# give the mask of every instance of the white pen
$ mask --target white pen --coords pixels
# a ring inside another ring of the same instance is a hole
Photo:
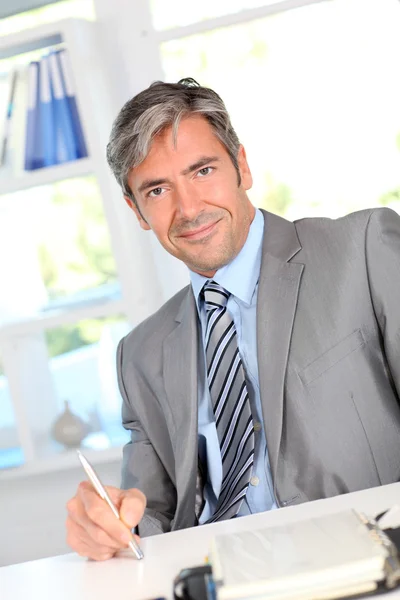
[[[106,501],[116,518],[122,520],[117,509],[111,499],[101,482],[92,466],[79,450],[76,450],[81,463],[87,475],[95,490],[102,499]],[[140,560],[144,558],[144,554],[134,538],[129,542],[129,547],[132,551],[136,558]]]

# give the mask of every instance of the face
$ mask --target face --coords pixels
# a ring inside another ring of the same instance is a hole
[[[172,128],[167,128],[154,139],[150,151],[145,160],[131,171],[128,182],[138,205],[138,209],[129,198],[125,198],[129,205],[134,211],[143,229],[152,230],[164,248],[171,254],[185,263],[190,269],[211,278],[217,270],[234,259],[245,243],[255,211],[245,192],[252,186],[252,179],[243,147],[239,148],[238,159],[241,181],[239,187],[237,173],[226,149],[216,136],[212,128],[204,117],[197,115],[181,120],[174,144]]]

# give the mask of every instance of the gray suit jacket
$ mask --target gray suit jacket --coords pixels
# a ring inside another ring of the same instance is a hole
[[[388,208],[357,212],[337,220],[321,218],[300,220],[294,223],[265,212],[266,223],[257,307],[257,342],[261,400],[275,494],[280,507],[397,481],[400,474],[400,217]],[[143,536],[196,525],[195,502],[197,463],[197,375],[198,319],[192,290],[189,285],[167,302],[158,312],[142,323],[121,342],[118,351],[118,372],[123,401],[123,424],[132,432],[132,441],[124,448],[123,487],[139,487],[146,495],[149,503],[138,531]]]

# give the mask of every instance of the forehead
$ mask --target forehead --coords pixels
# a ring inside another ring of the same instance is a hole
[[[201,144],[222,145],[215,133],[213,128],[205,117],[201,115],[192,115],[182,119],[179,124],[175,132],[172,126],[167,127],[154,138],[148,156],[161,148],[175,152],[189,150],[191,146],[195,147]]]
[[[195,115],[182,119],[174,136],[172,125],[161,131],[153,140],[146,158],[136,167],[132,169],[131,175],[139,175],[150,169],[165,168],[169,164],[181,162],[184,166],[194,161],[192,159],[202,155],[216,155],[220,156],[228,154],[224,146],[217,136],[214,130],[205,117],[199,115]]]

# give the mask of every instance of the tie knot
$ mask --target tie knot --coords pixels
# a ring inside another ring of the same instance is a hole
[[[204,296],[206,304],[206,310],[208,311],[212,310],[216,308],[223,308],[226,306],[230,293],[217,283],[213,281],[208,281],[203,288],[204,292]]]

